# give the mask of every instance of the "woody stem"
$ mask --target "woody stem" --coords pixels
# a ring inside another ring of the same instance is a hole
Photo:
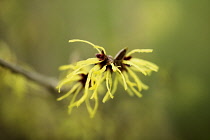
[[[56,87],[57,83],[58,83],[56,79],[42,75],[38,73],[29,71],[19,66],[9,63],[2,59],[0,59],[0,66],[9,70],[14,73],[19,74],[32,81],[44,87],[48,90],[51,92],[49,93],[57,93]]]

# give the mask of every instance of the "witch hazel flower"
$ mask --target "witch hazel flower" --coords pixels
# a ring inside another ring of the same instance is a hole
[[[73,107],[77,107],[81,105],[81,104],[85,102],[88,111],[90,115],[90,117],[94,117],[98,107],[100,98],[102,95],[102,102],[104,103],[110,99],[114,99],[114,93],[117,91],[118,83],[120,83],[128,93],[131,96],[135,95],[138,97],[142,97],[141,91],[148,89],[148,86],[143,83],[135,72],[140,72],[146,76],[151,74],[152,71],[158,72],[158,66],[151,62],[141,59],[132,57],[132,53],[149,53],[153,51],[152,49],[135,49],[127,53],[127,47],[119,51],[114,58],[111,56],[106,54],[106,52],[104,48],[100,46],[95,45],[88,41],[77,39],[73,39],[68,42],[81,42],[86,43],[90,45],[98,51],[95,58],[89,58],[85,60],[80,61],[74,64],[66,65],[60,67],[60,70],[69,70],[67,76],[62,80],[60,82],[57,87],[59,92],[61,88],[65,85],[71,86],[71,89],[65,94],[56,100],[61,100],[67,97],[69,97],[72,93],[72,97],[69,106],[69,113],[71,113]]]

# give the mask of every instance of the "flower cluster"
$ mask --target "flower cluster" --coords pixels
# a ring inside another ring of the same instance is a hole
[[[59,70],[69,70],[67,76],[59,83],[57,87],[60,93],[61,87],[65,85],[72,85],[71,89],[64,95],[57,99],[61,100],[67,97],[71,94],[73,94],[72,98],[69,105],[69,114],[74,106],[79,106],[85,102],[89,113],[91,117],[94,117],[98,107],[99,101],[99,95],[103,96],[102,102],[105,103],[109,98],[114,98],[114,94],[117,89],[118,83],[122,84],[124,88],[131,96],[135,95],[139,97],[142,97],[141,91],[148,89],[148,86],[143,83],[139,78],[135,72],[140,72],[145,75],[149,75],[153,71],[158,71],[158,66],[148,61],[132,57],[131,55],[136,52],[141,53],[147,53],[152,52],[152,49],[135,49],[127,53],[127,48],[122,49],[114,58],[111,56],[106,54],[106,52],[104,48],[100,46],[95,45],[90,42],[83,40],[75,39],[69,40],[69,42],[83,42],[92,46],[99,52],[96,54],[96,58],[90,58],[86,60],[80,61],[75,64],[61,66]],[[106,90],[103,88],[106,87]],[[94,103],[89,102],[93,101]]]

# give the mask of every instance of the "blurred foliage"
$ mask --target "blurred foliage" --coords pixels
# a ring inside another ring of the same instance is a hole
[[[8,88],[12,93],[17,95],[19,98],[23,97],[26,92],[27,84],[26,80],[23,76],[17,75],[12,74],[11,72],[5,69],[0,67],[0,75],[1,79],[0,84],[0,89]],[[10,51],[7,45],[7,44],[2,41],[0,41],[0,58],[3,59],[12,63],[16,63],[16,58],[14,54]]]
[[[83,43],[78,47],[68,43],[68,39],[78,38],[88,40],[98,45],[104,46],[108,54],[113,55],[119,50],[127,45],[129,49],[142,48],[150,48],[155,50],[151,55],[139,54],[135,54],[144,59],[154,62],[160,66],[160,71],[149,77],[144,78],[143,75],[139,75],[151,88],[143,92],[144,96],[141,99],[129,97],[124,91],[119,88],[114,99],[104,104],[100,105],[99,110],[94,119],[90,119],[84,105],[74,110],[71,116],[67,115],[66,105],[69,102],[59,102],[42,88],[27,88],[26,93],[21,99],[18,99],[18,90],[13,92],[5,83],[4,79],[5,75],[0,68],[1,81],[0,82],[1,91],[0,96],[0,139],[103,139],[107,139],[112,140],[116,139],[173,140],[179,140],[194,139],[205,140],[210,138],[210,113],[208,108],[210,104],[209,85],[209,55],[210,35],[209,0],[187,0],[183,1],[179,0],[117,0],[113,1],[109,0],[95,0],[79,1],[65,0],[61,1],[15,0],[0,0],[0,36],[1,44],[6,44],[17,56],[18,61],[26,63],[33,67],[36,71],[49,76],[58,77],[59,73],[58,66],[80,59],[85,59],[94,55],[97,51],[87,48]],[[15,82],[21,87],[21,82],[28,82],[24,80]],[[15,80],[12,78],[8,83],[12,85]]]

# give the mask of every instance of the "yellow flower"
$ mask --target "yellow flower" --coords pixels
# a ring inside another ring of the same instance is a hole
[[[110,98],[114,98],[114,94],[117,89],[118,82],[122,84],[127,92],[132,96],[135,94],[136,96],[140,97],[143,95],[139,92],[143,89],[148,89],[147,85],[143,84],[136,74],[135,72],[140,72],[145,75],[149,75],[153,71],[158,71],[158,66],[148,61],[136,58],[132,58],[130,55],[137,52],[142,53],[147,53],[152,52],[152,49],[136,49],[131,51],[126,54],[127,48],[122,49],[114,58],[111,56],[107,55],[105,50],[103,47],[95,45],[90,42],[84,40],[75,39],[69,40],[69,42],[83,42],[89,44],[99,52],[96,54],[96,58],[90,58],[86,60],[80,61],[75,64],[71,65],[65,65],[60,67],[60,70],[65,70],[70,69],[70,71],[66,77],[66,78],[61,81],[57,87],[59,91],[62,86],[67,84],[69,85],[73,85],[70,91],[57,100],[61,100],[67,97],[71,94],[74,93],[69,106],[69,112],[71,112],[72,108],[76,106],[80,106],[84,102],[85,102],[89,113],[91,117],[94,117],[98,107],[99,93],[103,92],[100,87],[104,83],[107,89],[107,91],[104,95],[102,102],[106,102]],[[94,99],[95,103],[94,102],[94,107],[91,107],[90,100]],[[82,91],[83,92],[79,99],[77,99],[77,95]],[[128,78],[131,77],[132,81]]]

